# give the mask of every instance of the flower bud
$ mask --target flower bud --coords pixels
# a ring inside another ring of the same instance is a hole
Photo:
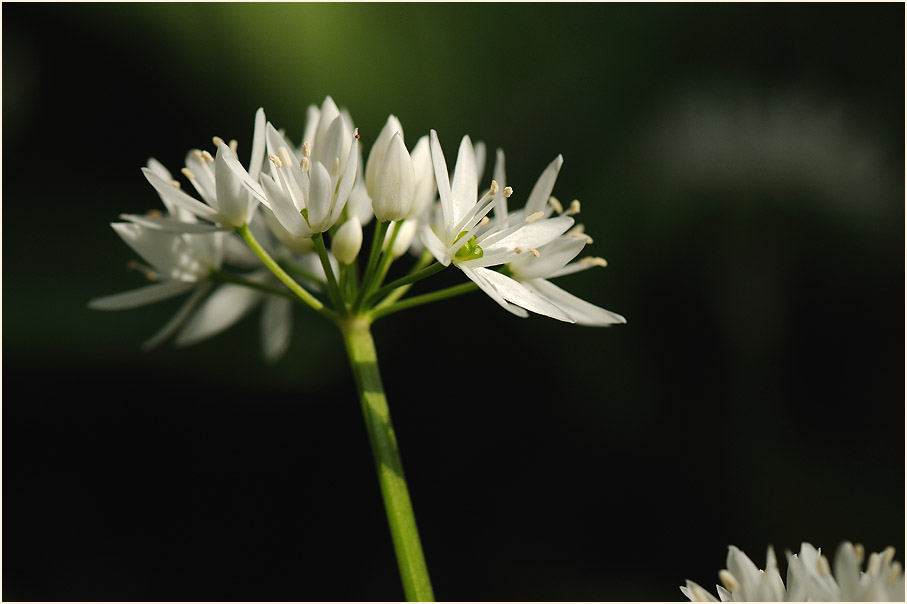
[[[371,149],[365,171],[365,179],[366,189],[369,195],[373,196],[377,175],[381,168],[391,140],[395,134],[399,132],[402,139],[403,135],[402,126],[395,116],[390,115],[374,142]]]
[[[396,259],[403,255],[410,247],[416,234],[419,221],[412,219],[404,222],[400,228],[391,250],[392,258]],[[385,239],[382,249],[386,252],[394,229],[396,224],[392,224],[387,233]]]
[[[343,224],[337,231],[332,240],[332,252],[339,262],[346,264],[350,264],[355,261],[361,248],[363,237],[362,227],[359,221],[356,217],[352,217]]]
[[[376,179],[372,199],[373,210],[378,221],[398,221],[404,219],[408,214],[412,206],[415,190],[415,179],[413,166],[411,158],[403,142],[402,137],[398,131],[391,139]]]

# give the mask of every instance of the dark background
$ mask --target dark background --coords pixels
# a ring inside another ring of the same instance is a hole
[[[176,311],[179,300],[115,314],[87,310],[88,299],[140,286],[140,276],[124,267],[134,256],[107,225],[122,212],[143,212],[160,204],[138,169],[153,155],[176,172],[189,148],[208,145],[212,135],[238,139],[245,157],[257,106],[298,141],[307,105],[330,95],[350,110],[367,144],[393,112],[412,141],[435,127],[450,157],[463,133],[507,151],[508,173],[519,198],[557,152],[566,160],[553,194],[584,202],[581,218],[610,266],[562,279],[561,286],[628,318],[628,325],[604,329],[574,327],[536,316],[519,321],[479,293],[389,317],[374,326],[381,365],[437,598],[444,600],[681,600],[677,586],[689,578],[712,590],[730,543],[764,566],[766,545],[795,550],[806,539],[829,553],[844,539],[862,542],[869,551],[904,546],[904,5],[420,4],[3,4],[3,518],[4,600],[394,600],[402,597],[370,454],[341,341],[332,326],[300,308],[289,355],[272,367],[260,361],[257,312],[233,329],[193,348],[141,352],[140,345]],[[435,277],[440,285],[462,281],[453,271]]]

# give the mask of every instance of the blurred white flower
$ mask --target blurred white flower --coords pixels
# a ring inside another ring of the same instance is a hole
[[[787,553],[788,565],[786,589],[780,574],[773,548],[767,550],[766,568],[762,571],[738,548],[730,545],[727,560],[727,568],[718,573],[724,587],[716,586],[721,601],[905,601],[905,585],[902,565],[894,559],[895,549],[890,547],[879,553],[871,554],[865,571],[861,570],[865,553],[862,546],[843,542],[836,552],[833,568],[820,550],[807,543],[802,543],[799,554]],[[699,585],[688,580],[680,591],[691,601],[719,601]]]
[[[150,162],[143,172],[168,208],[180,208],[182,212],[178,216],[171,210],[171,218],[152,219],[127,215],[127,219],[151,228],[181,232],[199,232],[215,230],[230,230],[249,223],[258,204],[248,190],[248,184],[256,184],[262,164],[265,145],[265,117],[263,109],[256,111],[251,158],[248,171],[242,167],[235,154],[236,144],[234,140],[228,145],[215,136],[216,156],[212,157],[209,152],[195,149],[189,152],[182,174],[189,180],[203,200],[199,201],[181,190],[177,181],[157,162]],[[187,220],[192,215],[214,224],[199,223],[195,220]]]

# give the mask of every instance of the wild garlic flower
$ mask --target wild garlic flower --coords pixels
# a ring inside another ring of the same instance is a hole
[[[721,601],[905,601],[905,583],[902,565],[894,559],[895,549],[891,547],[870,555],[866,569],[862,571],[864,548],[846,541],[840,545],[836,553],[833,568],[820,550],[804,542],[798,555],[787,552],[788,567],[786,588],[779,571],[773,548],[769,547],[766,556],[766,568],[762,571],[738,548],[730,545],[727,560],[727,568],[718,573],[724,586],[716,586]],[[719,601],[699,585],[688,580],[681,590],[690,601]]]
[[[169,177],[168,171],[149,167],[143,168],[143,173],[168,207],[179,207],[189,215],[200,218],[214,225],[208,225],[174,217],[155,220],[138,218],[145,227],[182,232],[199,232],[216,228],[231,230],[249,223],[258,204],[248,190],[248,183],[256,183],[263,162],[265,127],[265,112],[260,108],[256,113],[251,158],[248,170],[242,167],[236,155],[237,142],[232,140],[229,145],[215,136],[216,156],[212,156],[209,151],[193,150],[188,153],[182,173],[191,183],[204,202],[198,200],[182,191],[177,181]]]
[[[496,179],[481,199],[477,199],[477,173],[474,148],[468,136],[462,138],[452,183],[448,178],[447,167],[436,131],[431,131],[431,150],[440,201],[440,216],[433,225],[424,225],[420,233],[422,242],[438,261],[445,265],[453,263],[500,305],[517,316],[527,317],[527,310],[571,323],[577,321],[567,311],[523,283],[489,267],[511,263],[524,254],[540,255],[539,249],[565,233],[575,222],[568,214],[550,218],[551,210],[544,210],[562,161],[560,156],[545,170],[531,192],[525,208],[512,214],[507,213],[506,200],[513,193],[510,187],[501,188]],[[495,207],[497,213],[493,221],[486,216]],[[502,170],[495,174],[503,179]]]
[[[271,164],[270,174],[261,174],[261,188],[254,184],[248,187],[258,200],[269,209],[288,232],[299,238],[308,238],[328,230],[337,222],[350,196],[356,176],[359,155],[358,146],[358,133],[350,131],[344,116],[338,114],[323,133],[320,129],[316,132],[316,144],[304,141],[300,153],[268,122],[266,129],[267,147]]]

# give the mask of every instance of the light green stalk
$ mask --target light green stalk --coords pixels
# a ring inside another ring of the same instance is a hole
[[[370,330],[370,319],[364,316],[353,316],[338,322],[347,350],[360,400],[374,459],[404,591],[407,601],[432,602],[434,597],[417,529],[414,515],[387,403],[378,369],[377,356]]]

